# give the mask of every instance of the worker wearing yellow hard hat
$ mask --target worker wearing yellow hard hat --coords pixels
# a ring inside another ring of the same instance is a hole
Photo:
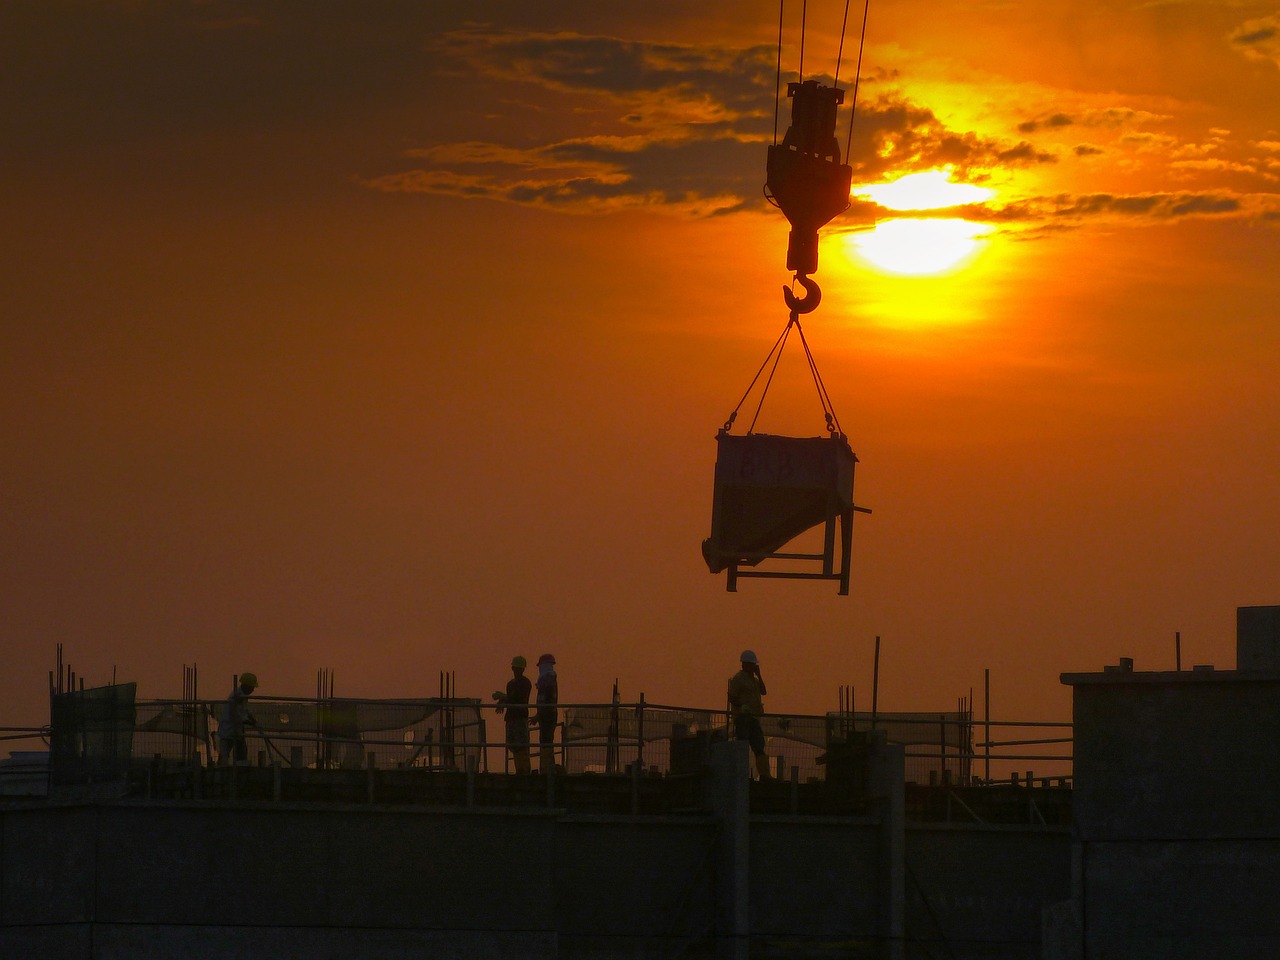
[[[244,672],[235,679],[232,691],[223,705],[218,724],[219,750],[218,762],[220,766],[228,766],[233,763],[246,764],[248,759],[245,727],[256,725],[256,721],[248,708],[248,700],[258,685],[258,679],[253,672]]]
[[[498,705],[497,712],[505,715],[505,739],[517,774],[527,774],[531,772],[528,704],[532,688],[531,681],[523,675],[528,663],[523,656],[516,655],[511,662],[512,678],[507,684],[506,691],[494,691],[493,696]]]

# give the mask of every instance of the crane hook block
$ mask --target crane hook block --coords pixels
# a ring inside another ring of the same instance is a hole
[[[789,237],[787,267],[801,275],[816,273],[818,258],[818,229],[848,207],[852,175],[852,166],[840,163],[840,152],[835,130],[837,109],[845,97],[842,89],[820,85],[816,80],[788,83],[788,96],[792,101],[791,124],[781,143],[770,146],[768,151],[766,189],[792,225]]]
[[[797,298],[789,286],[782,286],[784,300],[791,311],[796,314],[806,314],[814,311],[821,302],[821,291],[817,283],[810,277],[803,275],[797,275],[795,279],[804,289],[806,294],[804,298]]]

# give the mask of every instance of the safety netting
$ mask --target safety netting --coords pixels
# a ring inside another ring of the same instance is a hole
[[[254,722],[244,729],[250,754],[260,754],[264,760],[294,767],[352,769],[373,765],[379,768],[467,769],[468,763],[480,767],[486,731],[479,700],[434,698],[397,700],[315,699],[252,699],[247,705]],[[151,701],[137,704],[135,757],[216,762],[220,749],[218,725],[222,701]]]
[[[874,729],[884,732],[887,742],[904,746],[907,781],[924,783],[934,779],[964,782],[969,778],[972,736],[970,715],[959,711],[877,713],[861,712],[814,715],[767,714],[759,718],[773,772],[787,779],[794,773],[802,781],[826,776],[827,753],[832,743],[854,739]],[[706,744],[732,736],[727,712],[649,705],[610,706],[566,708],[563,712],[562,746],[564,768],[570,773],[621,773],[635,763],[647,771],[667,773],[680,766],[686,752],[681,747],[690,740]],[[702,756],[696,748],[692,751],[695,761]]]
[[[123,779],[126,775],[134,747],[133,741],[136,719],[136,683],[126,683],[54,694],[51,698],[50,782],[54,784],[100,783]]]
[[[247,705],[254,721],[245,731],[250,762],[316,769],[413,768],[432,770],[484,770],[502,745],[500,732],[493,742],[486,739],[485,711],[493,706],[470,698],[434,698],[393,700],[254,698]],[[55,782],[103,781],[125,776],[130,762],[172,761],[216,765],[221,751],[218,722],[224,701],[135,701],[135,684],[122,684],[55,695],[52,705],[51,771]],[[647,704],[564,705],[558,713],[555,759],[568,774],[621,774],[633,769],[646,773],[694,772],[706,761],[710,744],[733,735],[726,711]],[[966,711],[947,712],[836,712],[820,715],[766,714],[760,720],[774,774],[804,780],[827,777],[829,754],[838,744],[858,744],[873,727],[905,748],[907,782],[969,782],[972,752],[972,717]]]

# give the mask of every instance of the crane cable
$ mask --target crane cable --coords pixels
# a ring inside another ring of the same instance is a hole
[[[856,111],[869,10],[870,0],[864,0],[864,11],[860,35],[854,82],[850,100],[850,116],[846,144],[845,163],[849,164],[854,119]],[[779,0],[777,59],[775,82],[775,106],[773,136],[773,144],[777,145],[781,94],[781,67],[785,0]],[[850,6],[850,0],[845,0],[845,4],[833,82],[833,86],[838,87]],[[799,70],[799,79],[803,80],[803,67],[807,20],[807,0],[803,1],[802,8]]]
[[[858,55],[855,72],[855,78],[850,103],[850,115],[846,146],[845,164],[850,163],[852,133],[857,104],[863,54],[865,47],[865,40],[870,0],[864,0],[864,13],[861,30]],[[846,0],[845,21],[847,22],[849,0]],[[837,58],[836,81],[838,86],[839,58]],[[844,26],[842,25],[841,51],[843,46]]]
[[[753,432],[781,358],[782,351],[793,327],[797,330],[824,414],[828,432],[843,437],[843,431],[799,320],[799,311],[792,310],[787,326],[772,347],[741,398],[724,424],[722,432],[728,433],[735,421],[739,412],[767,367],[769,372],[764,384],[748,433]],[[854,116],[857,101],[870,0],[864,0],[864,9],[851,103],[850,120],[846,146],[845,163],[849,161]],[[781,69],[785,0],[779,0],[778,38],[775,86],[775,103],[773,143],[777,144],[781,94]],[[846,0],[832,85],[837,87],[847,29],[850,0]],[[807,0],[802,3],[799,75],[803,81],[803,64],[807,18]],[[765,191],[769,203],[777,204]]]
[[[728,432],[736,420],[738,414],[768,366],[769,370],[747,434],[753,433],[787,341],[793,326],[798,332],[808,365],[823,411],[828,432],[843,437],[843,431],[803,330],[798,312],[792,311],[787,325],[772,347],[741,398],[724,424],[722,432]]]

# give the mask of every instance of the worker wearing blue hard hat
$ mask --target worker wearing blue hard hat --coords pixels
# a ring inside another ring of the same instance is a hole
[[[554,735],[558,720],[558,712],[555,706],[558,702],[558,676],[555,668],[556,660],[553,654],[544,653],[537,662],[539,672],[536,682],[536,700],[539,705],[537,712],[537,719],[539,730],[539,746],[540,772],[547,774],[554,772]]]

